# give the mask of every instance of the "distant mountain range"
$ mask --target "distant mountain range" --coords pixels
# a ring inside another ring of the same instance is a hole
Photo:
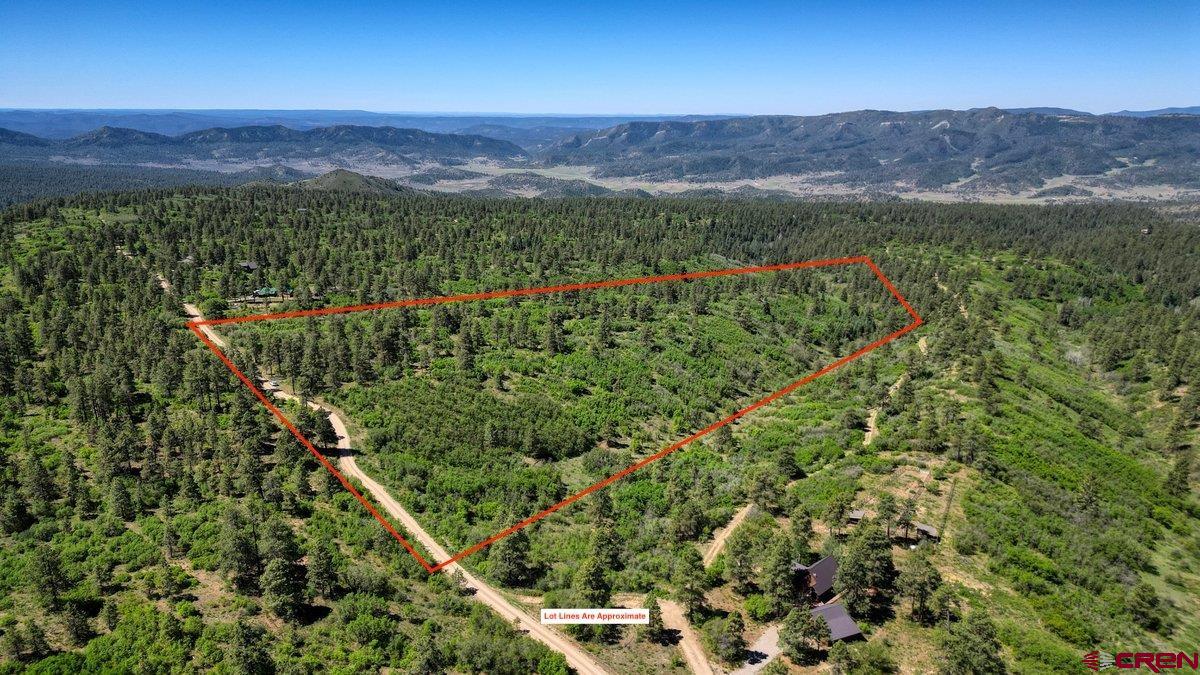
[[[667,115],[520,115],[381,113],[364,111],[310,110],[54,110],[0,109],[0,127],[46,138],[66,139],[103,127],[127,128],[167,135],[178,135],[207,129],[252,126],[282,126],[298,130],[344,125],[353,126],[388,126],[423,130],[428,132],[478,134],[510,141],[523,146],[526,138],[535,144],[545,138],[556,139],[583,130],[604,128],[632,121],[648,121],[716,119],[729,116]],[[487,128],[490,134],[477,130]]]
[[[1123,110],[1109,114],[1119,116],[1144,117],[1151,117],[1167,115],[1200,115],[1200,106],[1191,106],[1187,107],[1172,107],[1153,110],[1137,111]]]
[[[291,162],[317,162],[323,164],[377,166],[413,166],[422,162],[443,163],[479,158],[507,161],[528,159],[528,153],[511,142],[476,135],[431,133],[415,129],[341,125],[301,131],[278,125],[206,129],[175,136],[124,128],[104,127],[67,139],[48,139],[10,130],[0,130],[0,159],[69,161],[90,163],[167,165],[215,168],[221,165],[244,168],[244,164],[287,164]]]
[[[1140,111],[1126,110],[1108,113],[1105,115],[1118,116],[1141,117],[1153,117],[1167,115],[1200,115],[1200,106],[1193,106],[1189,107],[1174,107]],[[1093,113],[1064,108],[1046,107],[1033,107],[1029,108],[1005,108],[1010,112],[1026,112],[1055,115],[1078,115],[1089,116]]]
[[[1100,199],[1200,199],[1200,117],[1183,108],[1099,116],[1060,108],[984,109],[910,112],[860,111],[817,116],[772,116],[630,120],[597,129],[588,125],[614,118],[590,117],[501,118],[517,126],[482,117],[421,119],[473,121],[454,134],[388,126],[342,124],[304,129],[279,124],[211,127],[170,136],[142,129],[105,126],[66,138],[52,138],[0,127],[0,164],[49,166],[56,164],[212,170],[252,177],[254,171],[288,171],[299,177],[346,169],[423,188],[493,195],[588,196],[665,193],[694,197],[719,195],[853,199],[906,198],[1061,201]],[[279,111],[306,123],[330,112]],[[235,116],[254,111],[214,111],[206,114]]]
[[[914,113],[863,111],[810,117],[766,116],[694,122],[635,122],[573,136],[551,145],[538,156],[545,166],[587,165],[600,177],[636,177],[661,181],[728,181],[792,175],[829,183],[922,189],[961,188],[1014,191],[1043,186],[1047,181],[1064,176],[1104,176],[1118,182],[1145,184],[1153,182],[1200,187],[1200,116],[1164,116],[1152,117],[1051,115],[1014,112],[993,108],[964,111],[943,110]]]

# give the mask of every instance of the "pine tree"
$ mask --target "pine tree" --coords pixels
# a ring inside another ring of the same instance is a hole
[[[1000,644],[998,640],[995,626],[982,610],[973,610],[964,620],[952,626],[943,642],[944,661],[941,666],[943,672],[949,675],[958,675],[963,673],[1002,674],[1006,672],[1006,667],[1000,653]]]
[[[93,634],[86,614],[81,606],[76,602],[67,603],[64,614],[64,625],[69,641],[76,646],[84,646]]]
[[[779,643],[785,654],[795,663],[804,665],[814,663],[817,655],[829,638],[829,631],[824,621],[813,615],[809,609],[801,607],[792,610],[787,616],[779,634]]]
[[[603,312],[598,323],[596,338],[597,345],[601,348],[609,348],[612,344],[612,321],[609,311],[606,306]]]
[[[250,675],[263,674],[273,672],[274,665],[268,652],[263,643],[263,630],[250,624],[243,619],[239,619],[234,626],[233,637],[227,658],[233,671]]]
[[[684,545],[677,549],[676,559],[672,575],[672,582],[675,587],[675,597],[682,604],[685,611],[690,617],[698,614],[705,604],[704,587],[704,570],[701,557],[694,546]]]
[[[789,534],[794,546],[794,552],[797,559],[806,558],[809,553],[809,546],[813,536],[812,518],[808,510],[804,508],[797,508],[791,515],[789,526]]]
[[[464,326],[458,338],[455,355],[458,369],[461,373],[468,374],[473,374],[475,370],[475,353],[476,351],[473,339],[472,332],[468,326]]]
[[[489,574],[504,586],[524,586],[529,580],[530,571],[528,562],[529,546],[529,539],[523,528],[499,540],[492,545],[489,555]]]
[[[1162,623],[1162,612],[1161,603],[1152,586],[1143,581],[1136,584],[1131,591],[1128,606],[1130,613],[1137,624],[1148,630],[1158,630]]]
[[[857,664],[850,646],[844,641],[838,641],[831,645],[828,654],[828,661],[834,675],[847,675],[853,672]]]
[[[241,591],[253,590],[256,586],[262,563],[254,531],[243,512],[239,508],[235,507],[227,510],[222,520],[221,557],[221,568],[231,575],[235,587]]]
[[[847,610],[855,616],[867,616],[877,604],[885,602],[894,580],[895,575],[890,542],[878,524],[871,522],[862,525],[854,531],[843,551],[835,581],[835,589],[842,597]]]
[[[912,602],[911,615],[914,620],[928,622],[932,617],[930,610],[930,603],[934,595],[942,583],[941,575],[931,561],[928,548],[922,547],[909,560],[900,573],[898,584],[901,594]]]
[[[544,348],[548,356],[555,356],[565,352],[565,340],[561,323],[563,319],[556,313],[552,313],[548,318]]]
[[[933,619],[942,623],[947,630],[949,628],[951,621],[957,614],[960,608],[959,589],[956,584],[942,584],[934,593],[930,600],[930,609]]]
[[[259,581],[262,591],[263,602],[269,611],[284,620],[293,621],[298,617],[305,601],[300,566],[277,556],[268,562]]]
[[[68,504],[74,506],[82,497],[85,490],[81,472],[78,466],[75,454],[69,449],[64,449],[60,464],[58,477],[63,497]]]
[[[7,490],[0,504],[0,527],[5,533],[12,534],[23,531],[32,523],[23,498],[16,490]]]
[[[915,518],[916,510],[916,506],[915,499],[910,497],[903,501],[895,518],[895,526],[904,532],[904,539],[909,539],[909,534]]]
[[[174,558],[176,554],[176,548],[178,541],[178,537],[174,527],[169,509],[165,509],[162,533],[161,542],[166,558]]]
[[[891,532],[891,528],[898,513],[897,503],[894,496],[890,493],[886,493],[879,498],[876,517],[878,522],[884,526],[886,536],[890,538]]]
[[[786,537],[778,537],[770,546],[763,567],[760,585],[768,600],[775,615],[782,615],[795,603],[796,591],[793,573],[791,567],[794,561],[794,544]]]
[[[657,591],[651,591],[647,596],[645,602],[647,609],[649,622],[643,630],[642,635],[645,640],[655,644],[661,644],[665,641],[667,633],[662,617],[661,607],[659,603],[659,595]]]
[[[30,450],[21,472],[22,486],[27,496],[27,501],[35,515],[48,515],[51,511],[51,503],[56,497],[53,483],[43,462]]]
[[[333,594],[337,581],[336,561],[332,544],[326,541],[320,541],[313,544],[308,553],[307,576],[307,581],[309,592],[312,596],[330,598]]]
[[[714,652],[725,662],[729,664],[738,664],[744,659],[747,645],[744,635],[745,626],[743,617],[740,612],[734,610],[725,620],[713,622],[709,625],[715,625],[715,632],[708,634]]]
[[[725,545],[726,565],[726,578],[732,582],[735,591],[743,595],[748,595],[753,589],[754,571],[750,537],[747,530],[744,526],[739,526],[730,535]]]
[[[1165,489],[1168,494],[1181,499],[1190,493],[1190,486],[1192,462],[1192,457],[1189,450],[1180,451],[1165,481]],[[1199,382],[1196,388],[1200,388]]]
[[[297,542],[295,535],[290,526],[277,516],[267,521],[263,527],[260,545],[260,550],[264,559],[280,559],[293,563],[300,559],[302,552]]]
[[[27,563],[27,578],[35,595],[44,608],[54,609],[58,607],[61,594],[67,590],[68,582],[62,570],[61,560],[57,550],[47,544],[40,544],[36,550],[30,554]]]
[[[584,607],[603,607],[609,602],[611,595],[611,586],[607,577],[607,571],[602,561],[593,554],[583,560],[576,572],[573,586]]]
[[[33,661],[38,660],[50,654],[52,649],[48,642],[44,631],[36,621],[31,620],[26,622],[24,630],[24,642],[25,648],[29,655],[29,660]]]
[[[131,498],[124,480],[118,478],[113,480],[110,486],[109,497],[108,501],[109,511],[116,519],[125,522],[131,521],[134,517],[134,510]]]
[[[843,525],[846,517],[852,506],[853,495],[842,493],[831,498],[826,507],[823,517],[831,533],[836,536]]]

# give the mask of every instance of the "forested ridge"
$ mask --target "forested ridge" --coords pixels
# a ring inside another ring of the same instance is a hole
[[[681,603],[715,660],[740,663],[749,637],[780,623],[788,664],[832,660],[840,670],[1059,671],[1092,647],[1185,646],[1200,637],[1200,506],[1191,487],[1200,385],[1200,231],[1148,209],[1123,205],[1042,207],[911,204],[785,204],[645,199],[492,200],[413,194],[394,197],[256,186],[231,189],[183,188],[44,200],[8,208],[0,217],[0,402],[1,641],[5,669],[236,671],[564,672],[562,657],[512,631],[442,575],[428,576],[262,409],[183,325],[180,298],[198,303],[209,317],[661,273],[869,254],[927,319],[924,328],[700,444],[682,451],[465,561],[489,579],[550,606],[601,606],[648,593]],[[857,267],[346,316],[247,324],[226,330],[239,366],[345,410],[366,466],[447,545],[466,546],[908,320],[871,273]],[[827,554],[840,558],[847,606],[869,636],[859,646],[831,645],[803,622],[786,568]],[[671,670],[681,663],[658,625],[643,629],[572,631],[613,670]],[[711,566],[699,560],[704,541],[747,502],[756,507]],[[916,520],[940,527],[941,545],[889,546]],[[319,445],[333,441],[324,419],[296,405],[287,411]],[[846,526],[849,508],[866,508],[866,523]],[[156,273],[166,276],[179,296],[164,294]]]

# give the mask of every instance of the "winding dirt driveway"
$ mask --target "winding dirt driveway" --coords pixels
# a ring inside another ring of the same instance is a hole
[[[679,632],[680,638],[680,646],[689,669],[693,673],[697,675],[715,675],[715,671],[708,659],[697,635],[688,621],[681,606],[672,600],[660,599],[659,603],[664,626]]]
[[[868,410],[867,425],[867,430],[864,436],[863,445],[868,447],[879,434],[878,423],[878,418],[881,408],[877,406]],[[889,387],[885,400],[890,398],[895,395],[904,382],[907,377],[907,373],[901,375],[899,379]]]
[[[466,587],[473,592],[473,597],[488,606],[507,621],[518,624],[518,629],[565,657],[571,668],[583,675],[607,675],[611,673],[576,642],[552,628],[543,624],[507,599],[498,590],[455,563],[442,568],[447,573],[461,572]],[[410,533],[429,553],[436,563],[452,557],[388,492],[385,488],[365,473],[357,464],[352,452],[349,433],[343,419],[333,410],[315,401],[309,401],[308,406],[326,413],[337,436],[338,466],[344,475],[357,479],[378,503]],[[300,400],[295,396],[267,383],[262,389],[280,400]],[[211,326],[202,326],[200,330],[219,347],[226,348],[227,344]],[[185,311],[191,320],[204,320],[203,315],[195,305],[184,303]],[[160,275],[156,275],[160,286],[169,293],[173,293],[171,283]]]
[[[722,551],[729,536],[746,518],[752,510],[754,505],[750,503],[739,509],[728,523],[714,532],[714,537],[708,548],[704,553],[702,559],[704,567],[710,566]]]
[[[223,349],[229,346],[215,331],[211,326],[201,326],[200,329],[212,342]],[[183,302],[182,305],[185,312],[189,319],[195,321],[201,321],[205,318],[199,308],[194,304]],[[170,295],[174,295],[174,290],[172,285],[162,274],[155,274],[156,280],[161,288]]]

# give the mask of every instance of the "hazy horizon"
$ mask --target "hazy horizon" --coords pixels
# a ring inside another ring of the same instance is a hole
[[[358,113],[401,116],[490,117],[534,118],[543,117],[559,118],[606,117],[618,118],[631,117],[737,117],[760,116],[812,116],[863,111],[875,111],[905,113],[915,113],[939,110],[967,110],[993,108],[1004,110],[1039,109],[1061,109],[1096,115],[1102,115],[1125,111],[1139,112],[1200,107],[1184,102],[1145,108],[1126,106],[1105,110],[1088,110],[1074,106],[1049,104],[1037,105],[982,105],[963,108],[940,107],[916,109],[902,109],[875,107],[802,113],[776,112],[769,113],[751,112],[707,111],[671,112],[643,111],[639,112],[541,111],[522,112],[485,110],[377,110],[358,108],[280,108],[244,106],[213,108],[149,107],[32,107],[0,106],[0,111],[11,112],[167,113],[227,113],[244,112],[267,113]]]

